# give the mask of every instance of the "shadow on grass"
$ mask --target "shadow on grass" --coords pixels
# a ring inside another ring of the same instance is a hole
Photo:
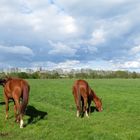
[[[0,105],[5,105],[5,102],[3,100],[1,103],[0,101]],[[10,99],[8,103],[14,102],[13,101],[13,99]]]
[[[5,102],[0,102],[0,105],[5,105]]]
[[[87,109],[89,116],[92,112],[93,114],[96,110],[98,112],[97,108],[93,106],[90,106],[90,111],[89,113],[89,108]],[[85,112],[82,111],[81,116],[82,119],[85,115]]]
[[[92,113],[96,111],[98,112],[97,108],[95,106],[91,106],[91,112],[89,113]]]
[[[30,105],[28,107],[27,105],[26,113],[25,114],[31,118],[28,119],[28,123],[26,124],[31,124],[32,123],[33,124],[39,121],[40,120],[44,119],[48,114],[47,112],[42,111],[38,110],[34,107]]]

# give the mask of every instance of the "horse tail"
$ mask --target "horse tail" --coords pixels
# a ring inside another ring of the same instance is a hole
[[[78,103],[79,111],[81,112],[82,111],[81,102],[81,97],[79,84],[78,83],[77,89],[77,93]]]
[[[27,85],[23,87],[23,97],[21,109],[21,113],[24,114],[26,107],[28,103],[29,97],[30,86],[28,85]]]

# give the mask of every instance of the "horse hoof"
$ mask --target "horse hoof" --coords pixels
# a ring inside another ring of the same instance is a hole
[[[20,128],[23,128],[24,122],[23,124],[23,120],[20,120]]]
[[[23,126],[20,126],[20,128],[23,128]]]
[[[5,120],[8,120],[8,116],[6,114]]]
[[[80,117],[80,115],[75,115],[78,117],[76,118]]]

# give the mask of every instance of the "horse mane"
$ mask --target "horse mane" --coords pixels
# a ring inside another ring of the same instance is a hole
[[[100,99],[91,88],[91,92],[90,93],[94,101],[95,100],[100,100]]]
[[[9,80],[12,80],[12,77],[8,77],[4,78],[1,78],[0,81],[0,85],[4,86]]]
[[[0,79],[0,85],[4,86],[4,85],[6,82],[6,80],[4,79]]]

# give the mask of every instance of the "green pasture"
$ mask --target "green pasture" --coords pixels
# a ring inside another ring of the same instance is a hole
[[[5,121],[5,105],[3,101],[3,92],[2,94],[3,87],[0,87],[0,140],[64,140],[140,140],[140,79],[93,79],[87,80],[92,89],[95,91],[98,96],[102,98],[104,111],[100,112],[92,111],[89,118],[84,117],[82,118],[76,118],[76,109],[74,101],[72,94],[72,87],[74,80],[67,79],[47,80],[34,80],[30,79],[28,81],[31,87],[29,103],[24,117],[25,127],[22,129],[19,128],[19,125],[14,122],[13,102],[10,102],[9,119]],[[94,105],[92,102],[92,108]]]

